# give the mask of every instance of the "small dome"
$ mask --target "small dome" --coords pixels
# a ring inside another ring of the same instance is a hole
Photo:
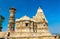
[[[23,17],[19,19],[21,20],[29,20],[31,19],[27,16],[23,16]]]
[[[25,20],[29,20],[31,19],[27,16],[23,16],[22,18],[18,19],[16,19],[16,21]]]

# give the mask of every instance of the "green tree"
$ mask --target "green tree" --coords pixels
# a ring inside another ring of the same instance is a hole
[[[2,31],[2,23],[3,23],[5,19],[1,14],[0,17],[0,31]]]

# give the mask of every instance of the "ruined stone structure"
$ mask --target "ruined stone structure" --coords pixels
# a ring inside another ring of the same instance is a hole
[[[14,8],[10,8],[10,16],[8,26],[8,31],[10,32],[14,31],[15,23],[15,13],[16,9]]]
[[[16,9],[14,8],[10,8],[10,16],[8,26],[8,31],[3,33],[1,31],[0,34],[1,38],[14,39],[57,39],[56,36],[51,34],[48,29],[48,22],[44,14],[42,9],[39,7],[35,16],[32,17],[34,18],[30,18],[27,16],[26,15],[20,18],[21,19],[16,19],[16,21],[14,17],[16,17],[14,15],[16,11]],[[16,25],[16,27],[14,26]],[[14,28],[15,27],[15,30]],[[2,34],[1,35],[1,33],[2,33]],[[3,36],[2,37],[2,35],[3,35]]]

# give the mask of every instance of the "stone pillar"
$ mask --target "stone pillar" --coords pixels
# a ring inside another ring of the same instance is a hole
[[[9,31],[14,31],[15,21],[15,15],[16,9],[14,8],[10,8],[9,12],[10,10],[10,15],[9,19],[8,28]]]
[[[29,32],[33,32],[33,25],[34,27],[33,22],[30,22],[31,31]]]
[[[37,32],[37,23],[34,23],[33,28],[33,32]]]

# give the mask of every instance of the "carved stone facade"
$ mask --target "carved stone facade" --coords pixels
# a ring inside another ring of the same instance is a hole
[[[10,9],[10,17],[8,27],[8,31],[5,33],[6,35],[7,36],[3,38],[17,39],[56,39],[56,35],[53,35],[49,32],[48,27],[48,21],[47,21],[42,9],[39,7],[37,11],[37,13],[34,17],[33,15],[33,18],[30,18],[27,16],[26,15],[22,17],[19,19],[14,20],[14,17],[15,9],[13,8]],[[16,27],[15,26],[15,31],[14,28],[14,23]],[[16,21],[16,25],[15,23]],[[11,26],[10,24],[11,22]],[[11,12],[11,10],[12,10],[12,11]],[[11,20],[11,21],[10,22],[10,20]],[[13,32],[12,33],[12,31],[13,31]],[[2,35],[2,37],[3,37],[3,36]],[[5,36],[5,35],[4,35],[4,36]]]
[[[36,17],[35,15],[33,18],[30,18],[27,16],[26,15],[20,18],[21,19],[16,19],[16,27],[15,34],[12,34],[11,37],[13,36],[18,37],[20,37],[16,39],[55,39],[55,35],[52,35],[48,30],[48,21],[47,21],[45,16],[44,15],[43,10],[39,7],[37,11]]]

